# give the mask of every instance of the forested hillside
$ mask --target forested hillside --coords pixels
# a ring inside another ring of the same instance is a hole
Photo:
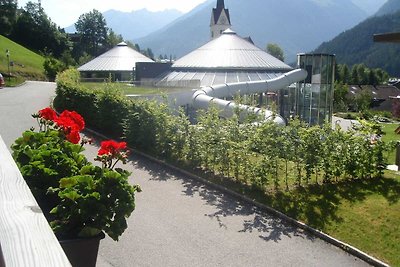
[[[376,16],[380,16],[390,14],[400,10],[400,1],[398,0],[388,0],[379,10],[376,14]]]
[[[373,43],[373,34],[386,33],[400,30],[400,10],[395,13],[378,17],[371,17],[350,30],[344,32],[332,40],[324,43],[315,50],[315,52],[328,53],[336,54],[338,63],[343,64],[352,65],[362,63],[371,68],[381,68],[385,70],[392,76],[400,76],[400,44],[380,43]]]

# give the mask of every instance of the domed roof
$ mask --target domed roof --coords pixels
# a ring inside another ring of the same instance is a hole
[[[136,62],[154,62],[153,60],[131,48],[130,48],[126,43],[122,42],[110,50],[92,60],[78,68],[79,71],[131,71],[135,68]]]
[[[223,32],[221,36],[211,41],[176,61],[172,68],[180,68],[233,69],[260,70],[289,71],[293,69],[291,67],[257,47],[253,44],[245,39],[240,37],[232,29],[228,29]]]

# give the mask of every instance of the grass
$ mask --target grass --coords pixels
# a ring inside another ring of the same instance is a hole
[[[290,192],[279,192],[272,198],[267,198],[267,203],[291,216],[300,220],[315,228],[319,229],[376,257],[395,266],[400,265],[398,254],[400,250],[400,229],[399,225],[400,219],[400,180],[397,175],[395,179],[390,172],[386,177],[379,179],[347,181],[336,184],[322,186],[311,186],[307,188],[299,188]]]
[[[29,50],[5,37],[0,34],[0,73],[8,73],[8,60],[5,51],[8,49],[10,52],[10,61],[14,62],[14,66],[10,70],[12,74],[20,77],[28,78],[26,79],[44,80],[45,78],[43,65],[44,61],[43,57]]]
[[[382,138],[385,142],[392,141],[400,141],[400,135],[395,133],[395,129],[400,126],[400,124],[398,123],[383,123],[385,124],[381,124],[382,128],[382,129],[385,133]],[[395,155],[396,153],[394,149],[388,156],[388,160],[389,164],[395,164]]]
[[[14,87],[20,85],[25,82],[25,78],[20,76],[15,76],[17,77],[3,77],[5,78],[5,82],[7,87]]]
[[[188,90],[190,89],[178,88],[164,88],[150,87],[134,86],[124,83],[112,83],[112,86],[117,88],[123,91],[125,95],[146,95],[161,94],[165,94],[175,92],[183,92]],[[102,88],[106,89],[105,88],[110,85],[106,83],[98,83],[87,82],[83,83],[83,85],[89,88]]]
[[[292,188],[288,191],[283,189],[275,191],[262,191],[234,181],[219,177],[204,176],[214,183],[220,184],[259,202],[272,207],[291,217],[303,222],[359,249],[393,266],[400,266],[400,259],[399,255],[400,245],[400,176],[394,172],[388,170],[383,177],[363,180],[346,180],[336,183],[321,185],[314,185]]]

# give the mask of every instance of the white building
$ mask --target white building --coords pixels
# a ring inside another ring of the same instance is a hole
[[[153,60],[147,57],[133,49],[128,46],[125,42],[121,42],[115,47],[85,64],[79,67],[78,70],[80,72],[83,79],[101,79],[107,78],[111,75],[112,80],[125,81],[131,81],[133,77],[135,66],[137,62],[154,62]]]

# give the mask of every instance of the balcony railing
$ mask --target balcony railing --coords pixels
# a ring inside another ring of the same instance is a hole
[[[31,192],[24,180],[16,164],[10,154],[0,135],[0,267],[41,266],[71,266],[66,256]]]

